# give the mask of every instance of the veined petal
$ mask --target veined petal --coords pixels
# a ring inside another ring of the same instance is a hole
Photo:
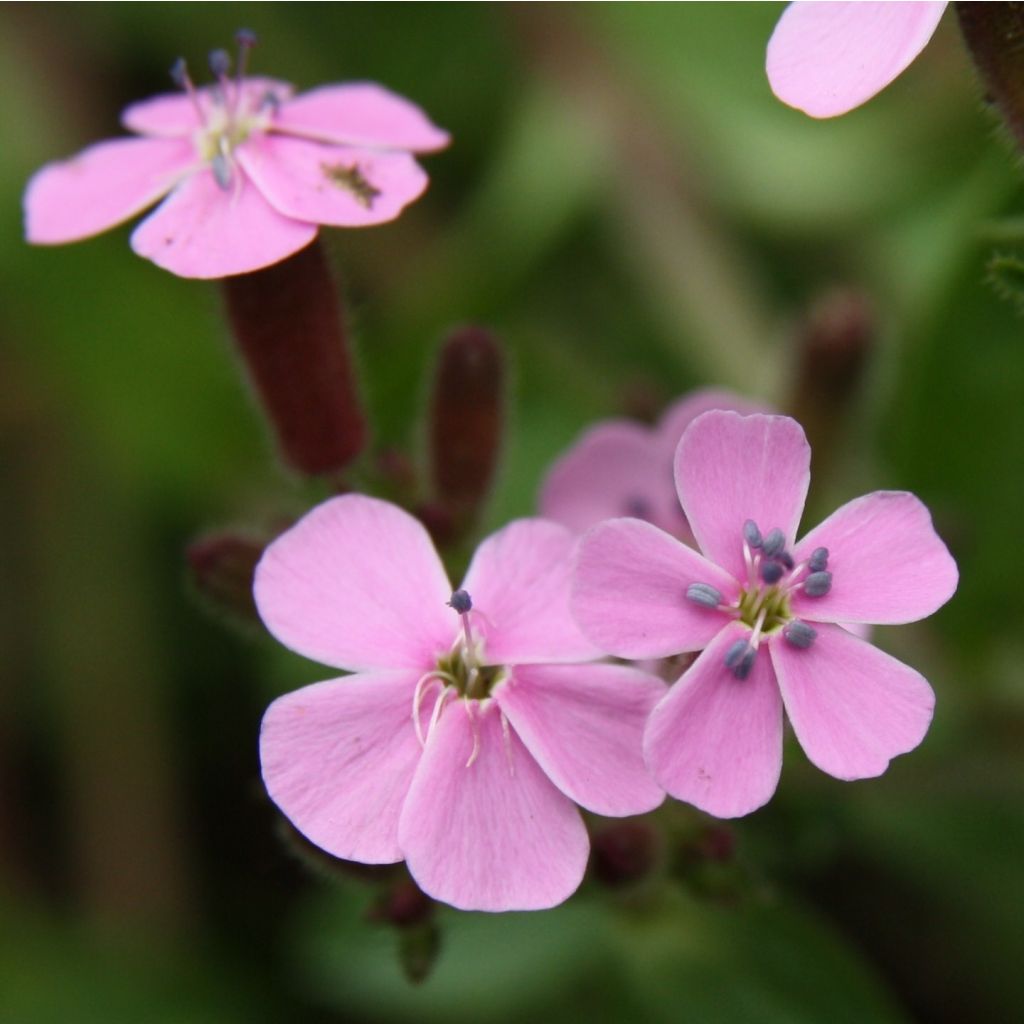
[[[925,679],[914,670],[836,625],[820,624],[813,645],[803,650],[775,640],[770,645],[771,656],[787,712],[797,737],[809,759],[820,769],[838,778],[850,780],[877,776],[885,772],[891,758],[914,749],[927,733],[934,707],[934,693]]]
[[[304,93],[282,106],[274,122],[274,130],[335,143],[426,152],[440,149],[449,144],[450,135],[433,124],[417,105],[381,86],[369,81],[341,85],[327,86]]]
[[[462,585],[473,601],[472,626],[485,637],[484,660],[489,665],[586,661],[602,654],[581,632],[568,608],[575,537],[564,525],[541,519],[523,519],[512,522],[483,541],[477,548]]]
[[[125,138],[94,144],[72,158],[44,166],[29,181],[24,198],[26,239],[34,244],[60,244],[90,237],[123,222],[155,202],[174,187],[195,161],[195,152],[190,142],[177,139],[147,139]]]
[[[126,129],[148,136],[190,136],[202,126],[194,101],[185,92],[163,93],[131,104],[122,112],[121,123]],[[243,81],[243,99],[237,104],[236,110],[255,110],[268,95],[275,97],[277,103],[283,103],[293,94],[294,88],[289,83],[267,77],[250,77]],[[211,116],[218,101],[213,87],[207,86],[196,89],[197,101],[205,116]]]
[[[264,716],[260,737],[260,757],[263,778],[270,796],[295,827],[318,846],[337,857],[372,864],[398,862],[403,856],[398,843],[398,820],[422,750],[412,719],[413,698],[418,677],[414,671],[354,675],[308,686],[274,700]]]
[[[959,579],[956,565],[946,546],[936,534],[927,508],[914,495],[904,492],[881,491],[858,498],[841,507],[799,542],[792,553],[797,562],[806,560],[817,546],[828,548],[828,569],[832,574],[831,588],[826,595],[814,598],[799,592],[790,601],[795,615],[812,620],[845,623],[897,624],[918,620],[931,614],[953,597]]]
[[[809,483],[810,449],[803,431],[797,422],[789,417],[760,415],[743,416],[730,411],[711,411],[697,418],[683,435],[675,457],[675,479],[682,507],[703,554],[738,578],[746,578],[741,533],[746,520],[753,520],[763,532],[781,528],[788,546],[794,541]]]
[[[643,743],[646,760],[656,780],[673,796],[720,818],[742,817],[767,803],[777,787],[782,761],[782,703],[767,652],[759,650],[749,677],[740,681],[725,664],[726,652],[736,640],[749,636],[750,630],[738,624],[730,624],[715,638],[651,713]]]
[[[272,206],[283,215],[305,221],[337,226],[356,227],[382,223],[395,219],[406,205],[418,198],[427,187],[428,177],[410,154],[332,145],[290,137],[269,135],[251,139],[236,151],[239,162]]]
[[[509,679],[494,690],[494,698],[533,757],[556,786],[572,800],[597,814],[620,816],[644,813],[659,805],[665,796],[646,770],[642,754],[642,735],[647,718],[654,705],[665,695],[666,687],[660,679],[635,669],[619,665],[595,664],[552,666],[517,666]]]
[[[313,509],[267,548],[256,569],[254,593],[259,613],[273,635],[292,650],[323,663],[348,669],[409,668],[423,672],[435,666],[437,657],[448,650],[458,631],[458,617],[447,605],[452,589],[426,530],[417,520],[391,503],[356,494],[332,498]]]
[[[549,780],[512,729],[502,730],[500,709],[492,700],[482,704],[460,701],[449,703],[431,731],[399,822],[399,841],[412,875],[426,894],[464,910],[501,911],[543,909],[557,905],[570,896],[582,879],[590,846],[586,831],[575,805]]]
[[[649,524],[635,519],[616,519],[603,522],[585,534],[580,542],[571,603],[572,612],[584,633],[605,652],[625,658],[656,658],[701,649],[729,622],[724,613],[695,604],[685,596],[690,583],[706,583],[721,591],[725,603],[736,601],[740,585],[729,574],[671,536]]]
[[[599,423],[582,435],[577,442],[552,465],[542,486],[539,501],[541,514],[564,524],[579,534],[606,519],[622,516],[633,516],[644,519],[676,536],[686,528],[672,480],[671,455],[665,452],[655,433],[639,424],[623,420]]]
[[[845,113],[867,101],[897,77],[923,49],[935,31],[947,4],[943,2],[894,3],[890,2],[799,2],[790,4],[781,17],[768,44],[766,70],[773,92],[783,102],[820,119]]]
[[[228,191],[219,187],[210,169],[203,169],[185,179],[161,205],[134,230],[131,239],[132,248],[139,255],[180,276],[188,278],[216,278],[257,270],[281,260],[309,244],[316,235],[317,225],[284,217],[269,204],[256,187],[237,171]]]

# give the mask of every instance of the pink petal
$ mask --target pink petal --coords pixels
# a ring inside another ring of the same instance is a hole
[[[829,549],[828,569],[832,574],[832,586],[827,595],[813,599],[798,592],[790,602],[795,615],[809,619],[845,623],[895,624],[918,620],[933,613],[950,599],[957,587],[958,569],[946,546],[936,534],[927,508],[914,495],[904,492],[875,492],[845,504],[799,542],[792,554],[798,562],[806,559],[818,546]]]
[[[422,673],[435,666],[438,655],[447,652],[458,630],[458,616],[446,605],[452,590],[425,528],[409,514],[385,501],[354,494],[333,498],[316,507],[270,545],[256,568],[254,593],[259,612],[270,632],[288,647],[319,662],[349,669],[412,667]]]
[[[688,427],[678,448],[675,461],[676,483],[683,509],[703,554],[738,578],[746,578],[742,532],[745,520],[753,520],[764,534],[777,527],[782,530],[789,545],[794,541],[809,482],[810,449],[800,425],[788,417],[760,415],[742,416],[732,412],[714,411],[702,415]]]
[[[575,802],[600,815],[621,816],[644,813],[659,805],[665,796],[648,773],[642,757],[642,732],[651,709],[665,695],[666,686],[660,679],[626,666],[596,664],[569,666],[518,666],[509,679],[494,690],[494,697],[528,750],[555,785]]]
[[[552,465],[542,486],[539,500],[540,514],[563,523],[578,534],[603,520],[625,515],[642,518],[675,535],[687,530],[673,485],[670,453],[664,452],[658,438],[650,429],[628,421],[606,421],[587,430],[574,445]]]
[[[726,651],[738,639],[750,636],[750,630],[738,624],[729,624],[711,643],[652,712],[644,738],[644,754],[656,780],[673,796],[720,818],[745,816],[768,802],[777,787],[782,761],[782,703],[767,652],[760,649],[749,677],[739,681],[725,665]]]
[[[921,742],[931,721],[935,695],[926,680],[914,670],[839,627],[822,624],[812,646],[802,650],[775,639],[770,645],[771,657],[791,724],[808,758],[823,771],[843,780],[878,776],[885,771],[891,758],[911,750]]]
[[[715,410],[733,411],[745,415],[757,413],[770,413],[774,412],[765,405],[737,393],[721,389],[706,388],[693,391],[667,408],[659,420],[657,434],[666,459],[671,466],[680,440],[687,427],[703,413]]]
[[[544,909],[561,903],[577,889],[586,867],[589,845],[585,827],[573,803],[548,779],[512,729],[503,735],[500,710],[492,700],[482,705],[458,701],[448,705],[430,735],[399,823],[399,841],[412,875],[426,894],[461,909],[493,911]]]
[[[318,846],[337,857],[367,863],[393,863],[404,858],[398,844],[398,819],[422,751],[411,717],[413,697],[418,677],[415,671],[355,675],[309,686],[276,699],[265,714],[260,735],[260,752],[263,780],[272,799],[300,832]]]
[[[486,539],[478,546],[462,585],[473,601],[472,624],[485,639],[484,660],[488,665],[538,662],[576,662],[598,657],[601,653],[583,636],[569,611],[569,593],[576,538],[562,525],[538,518],[514,521]]]
[[[191,135],[202,126],[193,100],[183,92],[161,94],[132,104],[122,112],[121,123],[127,129],[144,135],[165,137]],[[255,110],[268,93],[273,93],[280,103],[287,100],[295,89],[288,83],[266,77],[245,78],[243,85],[243,102],[239,105],[241,109]],[[207,86],[197,89],[198,102],[205,115],[209,114],[215,104],[211,87]]]
[[[329,225],[351,227],[374,225],[395,219],[406,205],[418,198],[427,187],[428,177],[408,153],[383,153],[370,150],[327,145],[295,138],[266,136],[251,141],[237,151],[239,161],[270,203],[284,216]]]
[[[197,158],[190,141],[125,138],[92,145],[71,159],[46,165],[33,176],[26,189],[24,203],[27,241],[37,244],[59,244],[86,238],[106,230],[126,220],[155,202],[172,188]]]
[[[309,244],[316,235],[316,225],[287,218],[274,210],[255,187],[237,169],[230,190],[222,190],[209,170],[205,169],[190,176],[148,217],[135,230],[131,239],[132,247],[137,254],[180,276],[190,278],[214,278],[253,271],[277,262]]]
[[[374,83],[363,82],[322,87],[303,94],[281,107],[273,125],[276,130],[336,143],[427,152],[445,147],[450,141],[449,134],[435,126],[418,106],[406,99]]]
[[[739,585],[732,577],[691,549],[650,524],[634,519],[615,519],[597,525],[581,539],[571,606],[574,616],[585,634],[605,652],[627,658],[655,658],[703,648],[722,628],[727,620],[722,612],[697,605],[685,598],[689,584],[702,581],[719,589],[726,604],[738,598]]]
[[[937,27],[947,4],[939,2],[857,2],[835,3],[800,2],[790,4],[780,19],[767,47],[767,74],[773,91],[780,100],[814,117],[825,118],[843,114],[865,102],[894,80],[924,48]]]

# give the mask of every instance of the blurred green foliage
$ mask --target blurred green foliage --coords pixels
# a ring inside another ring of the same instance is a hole
[[[1024,634],[1016,593],[1024,487],[1024,335],[1019,309],[986,281],[986,265],[1020,236],[1021,165],[982,107],[952,19],[904,77],[864,108],[838,121],[814,122],[772,100],[763,75],[763,51],[779,5],[174,5],[9,5],[0,10],[0,191],[0,451],[3,455],[0,576],[0,893],[0,1018],[9,1021],[505,1020],[533,1019],[748,1022],[1012,1020],[1024,1000],[1019,954],[1024,945]],[[197,533],[232,523],[271,531],[325,493],[282,474],[231,351],[215,285],[176,279],[130,254],[126,228],[72,247],[31,250],[21,242],[20,192],[35,167],[116,132],[120,107],[167,85],[165,70],[180,53],[197,67],[242,24],[260,33],[255,68],[305,86],[368,77],[415,99],[455,137],[450,151],[427,158],[431,191],[392,226],[325,236],[344,285],[377,446],[398,446],[422,462],[426,383],[439,340],[453,324],[483,322],[506,341],[512,368],[507,446],[485,526],[531,512],[544,467],[594,418],[654,409],[694,386],[714,383],[790,407],[800,322],[827,288],[852,287],[869,296],[879,322],[864,381],[816,451],[810,517],[870,488],[911,488],[929,504],[962,569],[959,595],[928,623],[879,633],[879,643],[923,670],[939,694],[936,721],[923,747],[876,780],[849,785],[819,775],[793,746],[775,803],[737,826],[740,855],[756,885],[725,902],[662,880],[634,902],[590,884],[572,903],[551,913],[497,917],[440,912],[442,945],[435,972],[418,988],[402,979],[393,932],[364,918],[369,896],[356,879],[335,887],[302,871],[281,846],[258,777],[255,736],[267,700],[325,673],[261,638],[226,632],[188,599],[181,551]]]

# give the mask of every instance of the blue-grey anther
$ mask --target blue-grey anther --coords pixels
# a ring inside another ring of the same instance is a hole
[[[829,554],[828,549],[824,547],[817,547],[811,554],[808,560],[808,567],[813,572],[820,572],[826,570]]]
[[[755,549],[760,548],[762,544],[762,536],[756,523],[752,520],[748,519],[744,524],[743,529],[743,535],[746,542],[750,548]]]
[[[179,57],[172,65],[170,69],[170,76],[174,84],[178,87],[184,89],[188,86],[189,78],[185,58]]]
[[[783,551],[785,544],[785,537],[780,528],[773,528],[763,537],[763,553],[768,557],[773,557],[779,554]]]
[[[832,581],[832,574],[827,571],[818,571],[810,573],[804,582],[804,590],[807,595],[811,597],[819,597],[828,593],[831,587]]]
[[[756,649],[752,646],[744,642],[741,656],[737,658],[733,664],[728,666],[736,678],[740,680],[744,680],[748,677],[756,659]],[[730,650],[731,653],[736,644]]]
[[[222,49],[215,49],[209,53],[208,61],[211,73],[216,77],[220,78],[226,75],[230,69],[231,59],[226,50]]]
[[[731,645],[726,653],[724,660],[726,667],[733,669],[739,664],[749,649],[749,645],[745,639],[738,639]]]
[[[764,561],[760,567],[760,573],[764,582],[771,585],[776,583],[780,580],[786,570],[780,561]]]
[[[778,557],[778,559],[787,570],[791,570],[794,568],[795,564],[793,557],[789,552],[783,551]]]
[[[718,589],[709,584],[698,582],[689,585],[686,592],[687,599],[706,608],[717,608],[722,600],[722,594]]]
[[[258,37],[255,31],[245,28],[240,28],[235,34],[235,41],[238,46],[244,48],[251,48],[258,44]]]
[[[460,589],[454,591],[448,604],[454,610],[459,614],[467,614],[473,607],[471,598],[467,591]]]
[[[223,153],[216,153],[211,160],[211,169],[215,179],[220,188],[226,191],[230,189],[232,178],[231,163]]]
[[[784,637],[792,646],[802,649],[809,648],[817,636],[816,630],[808,624],[798,620],[794,620],[786,625],[782,632]]]

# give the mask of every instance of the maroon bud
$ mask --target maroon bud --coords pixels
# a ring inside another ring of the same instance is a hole
[[[368,916],[375,921],[392,925],[399,928],[406,928],[418,925],[428,920],[434,912],[435,904],[433,900],[421,891],[411,878],[402,878],[386,889],[381,898],[371,909]]]
[[[282,458],[292,469],[307,475],[337,474],[351,463],[365,445],[367,430],[337,291],[322,247],[316,241],[289,258],[259,271],[224,278],[223,287],[232,331],[263,410],[272,426]]]
[[[617,823],[603,829],[593,837],[591,866],[595,877],[608,886],[616,887],[635,882],[649,875],[658,860],[659,837],[653,827],[645,822],[635,821]]]
[[[249,623],[259,622],[259,618],[253,596],[253,578],[256,565],[262,554],[267,542],[254,536],[226,531],[206,535],[191,542],[185,551],[191,580],[197,591],[215,610],[227,613],[236,619]]]
[[[464,327],[454,331],[443,345],[438,360],[429,414],[430,477],[437,503],[453,518],[457,530],[469,525],[489,492],[499,455],[503,427],[505,362],[502,348],[490,332],[478,327]]]

